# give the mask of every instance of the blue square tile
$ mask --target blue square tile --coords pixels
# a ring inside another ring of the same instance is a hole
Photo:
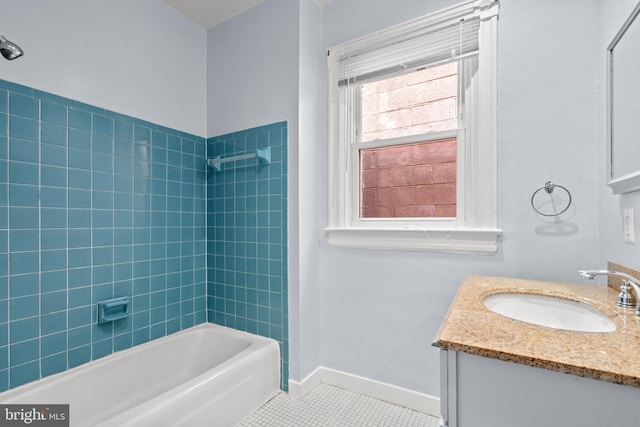
[[[67,169],[60,167],[41,165],[41,184],[45,186],[60,187],[67,188]]]
[[[45,357],[42,358],[41,363],[41,371],[42,377],[44,377],[65,371],[67,368],[67,356],[66,352],[64,353],[60,353]]]
[[[114,145],[112,136],[108,135],[96,134],[94,132],[93,139],[93,145],[92,147],[93,151],[108,154],[113,154],[114,150]]]
[[[37,208],[39,205],[39,188],[33,185],[29,185],[9,184],[9,204],[13,207],[30,207]]]
[[[114,170],[116,174],[133,175],[133,162],[132,158],[128,157],[119,156],[115,156],[114,161]]]
[[[17,320],[10,321],[9,328],[10,343],[13,344],[38,337],[39,333],[39,318],[36,316],[29,317],[24,316],[20,317],[16,317]],[[19,306],[27,304],[26,302],[20,302],[22,303],[10,304],[11,307],[15,307],[21,311],[21,315],[23,311],[27,312],[27,308],[22,308]],[[29,297],[19,298],[19,300],[29,300],[38,299],[36,295],[33,297]],[[30,302],[29,307],[33,306],[34,304]],[[14,318],[12,313],[12,318]]]
[[[14,388],[32,381],[36,380],[40,377],[39,360],[35,360],[28,363],[13,367],[10,370],[10,387]],[[12,358],[14,354],[22,356],[33,350],[24,348],[20,343],[21,348],[11,351]]]
[[[91,189],[91,172],[86,170],[74,169],[68,169],[68,185],[70,188],[87,189]]]
[[[69,289],[83,287],[87,287],[91,285],[91,267],[87,266],[86,267],[74,268],[69,270],[68,277]]]
[[[44,229],[40,231],[40,245],[41,250],[62,249],[67,248],[67,231],[63,229]]]
[[[92,155],[92,166],[93,170],[107,172],[113,172],[113,161],[114,159],[112,155],[108,155],[100,153],[94,152]]]
[[[118,351],[126,349],[131,347],[132,345],[133,337],[131,333],[127,333],[129,334],[124,334],[115,336],[113,346],[114,344],[114,351]]]
[[[133,227],[133,212],[130,210],[115,210],[114,213],[114,227],[118,228],[125,227]],[[123,195],[119,193],[114,193],[114,201],[116,205],[116,209],[122,208],[129,205],[128,209],[131,209],[131,201],[132,199],[130,195]],[[125,242],[120,244],[126,244]]]
[[[10,250],[13,252],[36,251],[39,250],[39,231],[34,229],[17,229],[9,231],[10,241]]]
[[[7,90],[1,89],[0,90],[0,112],[7,113],[8,111],[8,94]],[[2,85],[2,82],[0,82],[0,85]]]
[[[138,124],[134,124],[134,142],[144,145],[149,145],[151,137],[151,130],[147,127]]]
[[[39,121],[11,115],[9,117],[9,136],[13,138],[35,141],[39,140]]]
[[[88,209],[91,208],[91,193],[89,190],[77,189],[68,189],[68,204],[69,208],[84,208]]]
[[[52,292],[67,289],[67,271],[59,271],[41,272],[41,292],[45,293],[48,292]]]
[[[45,187],[41,187],[40,194],[40,207],[59,208],[67,208],[67,192],[66,188]]]
[[[92,191],[92,209],[113,209],[113,203],[114,193],[110,191]]]
[[[113,136],[113,130],[114,123],[112,119],[98,115],[93,114],[93,132],[99,134]]]
[[[90,344],[85,346],[79,347],[68,350],[68,365],[69,369],[78,366],[87,362],[91,360],[91,348]]]
[[[48,250],[46,251],[41,251],[41,270],[44,271],[61,270],[67,268],[67,250]]]
[[[71,107],[68,111],[68,121],[69,127],[91,131],[91,114],[85,111],[79,110]]]
[[[116,120],[114,123],[114,134],[115,138],[120,140],[132,142],[133,138],[133,124],[119,121]]]
[[[41,125],[41,142],[44,142],[56,145],[62,146],[66,146],[67,142],[67,128],[64,126],[42,122]]]
[[[8,390],[9,386],[9,373],[8,369],[3,369],[5,370],[0,370],[0,392]]]
[[[102,172],[93,172],[93,190],[100,190],[113,191],[114,187],[114,178],[113,174]]]
[[[47,314],[61,311],[67,309],[67,292],[66,290],[60,291],[41,294],[41,314]]]
[[[132,284],[131,280],[125,280],[114,283],[114,294],[116,297],[127,296],[131,297],[133,295],[132,290]]]
[[[9,367],[8,362],[8,324],[3,322],[0,326],[0,370],[7,369]]]
[[[4,136],[4,137],[8,136],[8,128],[9,130],[8,123],[8,117],[5,113],[0,113],[0,136]]]
[[[43,122],[53,123],[63,125],[66,127],[67,123],[67,107],[59,104],[45,101],[41,101],[41,118]]]
[[[62,331],[66,330],[67,324],[67,313],[63,311],[40,316],[40,323],[41,333],[44,335],[48,334]]]
[[[116,138],[114,141],[114,154],[120,156],[129,158],[133,158],[133,151],[134,145],[131,139],[126,139]]]
[[[55,145],[47,143],[41,143],[41,163],[48,165],[60,166],[65,167],[67,164],[67,151],[65,147]]]
[[[121,260],[117,260],[121,263],[114,264],[114,281],[126,281],[132,278],[132,262],[125,262]],[[120,257],[122,255],[122,251],[119,248],[116,253],[116,257]],[[128,261],[131,261],[131,257],[129,257]]]
[[[67,313],[68,319],[68,328],[71,329],[87,325],[92,322],[92,306],[86,306],[73,309],[69,309]]]
[[[174,151],[179,152],[181,151],[181,140],[178,136],[172,135],[168,135],[167,142],[167,148]]]
[[[68,260],[69,268],[82,267],[86,267],[91,265],[91,250],[88,248],[78,249],[74,249],[70,248],[68,251]]]
[[[113,288],[112,284],[113,280],[113,265],[105,265],[103,266],[96,266],[92,268],[92,281],[94,285],[93,290],[93,302],[96,303],[99,301],[113,298]]]
[[[70,168],[75,168],[80,169],[91,170],[91,153],[89,150],[70,148],[68,150],[68,164]]]
[[[81,347],[91,343],[91,326],[84,326],[77,328],[68,330],[68,349],[72,349]]]
[[[129,245],[133,244],[133,230],[130,228],[115,228],[114,231],[114,243],[117,245]]]
[[[93,220],[92,218],[93,227],[106,228],[113,227],[113,215],[114,211],[110,210],[93,210],[92,213]]]
[[[134,260],[136,260],[133,265],[133,278],[145,278],[150,276],[150,262],[145,260],[146,261],[140,261],[135,255],[135,249],[141,245],[136,245],[134,248]],[[146,246],[145,244],[141,246]],[[134,291],[135,293],[135,288]],[[148,293],[148,288],[147,291]]]
[[[69,223],[69,228],[87,228],[91,227],[91,211],[87,209],[68,209]]]
[[[98,243],[94,243],[93,250],[93,266],[113,264],[113,253],[114,249],[112,244],[113,240],[111,232],[109,235],[102,238]],[[102,247],[98,247],[101,243],[104,244]],[[96,231],[94,230],[94,236]],[[94,242],[98,239],[94,239]]]
[[[9,294],[8,279],[7,277],[0,277],[0,300],[4,300],[8,298]]]
[[[87,131],[78,129],[68,128],[68,147],[73,148],[88,150],[92,149],[91,148],[91,133]]]
[[[33,252],[22,252],[12,253],[10,257],[10,261],[9,266],[11,274],[16,274],[33,273],[38,271],[39,267],[39,253],[35,251]]]
[[[11,183],[26,184],[39,185],[39,168],[37,163],[28,163],[12,161],[9,164],[9,179]]]
[[[133,183],[134,181],[132,176],[128,175],[114,174],[114,186],[116,192],[129,194],[133,193]]]
[[[93,360],[106,356],[112,353],[112,343],[111,339],[110,339],[100,341],[92,343],[92,354]]]
[[[152,340],[155,339],[162,337],[166,335],[166,325],[163,323],[159,323],[161,324],[156,324],[151,326],[150,337]]]
[[[93,246],[113,246],[113,228],[94,228],[91,233],[92,235],[92,242]],[[94,211],[94,214],[98,212],[100,211]]]
[[[167,148],[167,139],[168,135],[164,132],[154,130],[152,133],[151,142],[152,140],[152,145],[156,147]]]
[[[41,207],[41,224],[42,228],[66,228],[67,224],[67,210],[59,208],[51,208]],[[69,210],[71,220],[71,216],[72,210]]]
[[[9,93],[9,111],[11,115],[15,115],[25,117],[32,119],[39,119],[39,102],[36,98],[15,93]]]
[[[40,287],[40,283],[37,272],[36,274],[14,274],[10,277],[9,286],[9,290],[11,298],[21,297],[38,294]]]
[[[69,308],[71,309],[79,307],[88,306],[91,304],[91,287],[89,286],[71,289],[70,288],[68,295],[68,300]]]
[[[88,228],[70,228],[68,231],[68,248],[85,248],[91,246],[91,230]]]
[[[133,339],[134,345],[139,345],[149,341],[150,337],[150,328],[147,326],[140,329],[138,329],[134,330],[133,335]]]

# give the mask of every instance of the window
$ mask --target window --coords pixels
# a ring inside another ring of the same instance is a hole
[[[456,217],[456,141],[455,132],[458,128],[457,111],[457,63],[453,62],[363,84],[358,87],[361,110],[358,132],[361,136],[352,146],[359,158],[360,218],[413,218]]]
[[[497,1],[468,2],[333,48],[329,52],[330,105],[330,216],[327,231],[332,245],[372,248],[411,249],[467,253],[494,253],[497,249],[497,239],[501,232],[497,227],[496,200],[496,53]]]

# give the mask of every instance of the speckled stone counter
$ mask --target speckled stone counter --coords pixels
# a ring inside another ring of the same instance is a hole
[[[616,383],[640,387],[640,319],[633,314],[633,309],[622,309],[615,305],[617,291],[606,285],[589,284],[585,285],[538,281],[499,277],[471,276],[462,283],[438,332],[434,345],[441,348],[543,368]],[[613,332],[577,332],[548,328],[514,320],[491,311],[484,306],[483,301],[489,295],[510,292],[537,294],[561,297],[585,303],[596,308],[611,318],[618,328]]]

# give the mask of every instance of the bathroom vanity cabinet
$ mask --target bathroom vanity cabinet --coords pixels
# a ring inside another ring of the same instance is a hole
[[[640,388],[612,383],[515,363],[449,350],[441,350],[441,413],[447,427],[599,427],[603,426],[628,427],[640,425],[640,413],[637,409],[640,401]]]
[[[623,427],[640,426],[640,318],[633,315],[633,309],[623,309],[615,306],[618,290],[604,285],[585,285],[495,277],[471,276],[461,285],[438,332],[434,345],[441,350],[441,412],[444,424],[449,427]],[[593,307],[616,324],[613,332],[584,332],[540,326],[501,315],[488,309],[483,303],[490,295],[515,293],[539,295],[568,299]]]

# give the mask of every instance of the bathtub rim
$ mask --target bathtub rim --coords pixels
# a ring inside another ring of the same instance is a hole
[[[113,361],[114,362],[128,357],[143,350],[149,350],[154,348],[160,346],[167,341],[175,340],[179,336],[197,332],[201,330],[211,329],[229,335],[239,335],[244,337],[250,341],[249,345],[236,355],[229,359],[224,360],[220,365],[216,365],[216,367],[225,365],[239,355],[248,350],[255,345],[266,346],[274,341],[278,347],[278,353],[281,358],[279,343],[274,339],[220,325],[213,323],[205,322],[175,332],[156,339],[121,350],[116,351],[105,356],[86,362],[74,367],[51,375],[34,380],[16,387],[0,392],[0,404],[6,404],[19,403],[14,399],[19,399],[22,394],[27,392],[34,388],[56,381],[62,377],[78,375],[78,372],[91,371],[97,369],[102,365]],[[192,382],[192,378],[184,383]]]

